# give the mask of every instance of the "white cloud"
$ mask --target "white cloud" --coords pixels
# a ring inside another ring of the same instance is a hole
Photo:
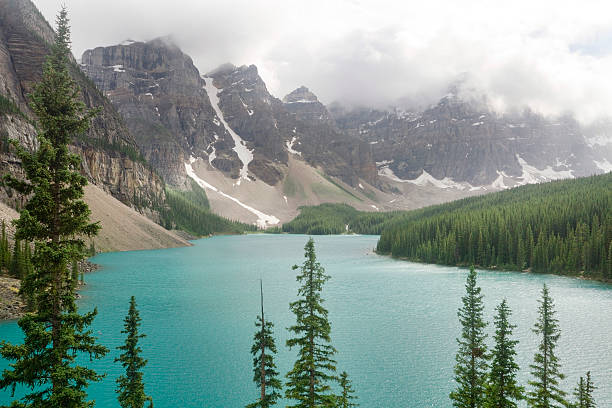
[[[402,98],[428,103],[443,92],[450,82],[467,72],[466,87],[486,94],[498,108],[530,106],[539,111],[552,114],[572,111],[585,121],[612,112],[612,9],[605,1],[518,0],[509,3],[487,0],[402,2],[391,0],[298,1],[294,0],[179,0],[171,1],[113,0],[99,1],[65,0],[72,17],[74,49],[78,56],[86,48],[120,42],[126,38],[145,39],[171,34],[204,72],[228,60],[237,64],[256,64],[272,92],[280,97],[302,84],[311,88],[325,102],[338,100],[353,104],[386,105]],[[59,1],[37,0],[36,4],[49,19],[56,11]]]

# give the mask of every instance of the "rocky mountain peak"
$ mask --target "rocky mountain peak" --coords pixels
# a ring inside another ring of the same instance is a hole
[[[283,102],[287,104],[290,103],[310,103],[319,102],[317,96],[313,93],[305,86],[301,86],[290,93],[283,98]]]

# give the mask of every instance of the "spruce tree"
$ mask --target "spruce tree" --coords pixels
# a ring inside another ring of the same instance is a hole
[[[2,269],[9,267],[10,254],[9,249],[8,240],[6,232],[6,227],[5,222],[6,221],[2,220],[2,224],[0,242],[0,274],[2,271]]]
[[[290,310],[296,315],[296,324],[288,329],[296,336],[286,341],[289,348],[298,347],[298,357],[287,377],[286,398],[298,401],[289,407],[297,408],[333,407],[336,398],[331,392],[330,383],[338,379],[335,375],[336,363],[332,358],[336,351],[331,344],[331,326],[328,320],[328,311],[323,307],[321,293],[324,283],[330,278],[317,260],[315,252],[314,241],[310,238],[305,247],[305,260],[301,267],[295,265],[293,269],[300,269],[297,280],[301,285],[298,291],[299,300],[290,303]]]
[[[21,244],[20,240],[16,239],[14,243],[13,252],[10,265],[9,270],[10,275],[18,279],[22,279],[25,268],[24,265],[24,261],[21,248]]]
[[[554,303],[549,294],[548,287],[544,285],[542,291],[542,296],[538,310],[539,316],[534,328],[533,332],[540,337],[540,343],[537,352],[534,357],[534,363],[529,367],[532,369],[531,373],[534,379],[528,382],[532,388],[527,395],[528,406],[535,408],[560,408],[567,405],[565,398],[565,392],[559,388],[559,381],[563,379],[564,375],[560,372],[560,364],[555,352],[556,346],[561,333],[558,325],[558,321],[555,317]]]
[[[268,408],[276,404],[276,402],[281,396],[279,392],[283,386],[278,378],[278,373],[274,360],[274,355],[277,351],[273,335],[273,323],[265,320],[263,301],[263,291],[262,284],[260,281],[261,309],[261,315],[257,317],[256,326],[257,330],[254,336],[254,343],[251,350],[253,357],[253,367],[254,375],[253,380],[260,389],[260,396],[259,400],[246,406],[248,408]]]
[[[89,328],[97,311],[82,315],[78,313],[74,290],[70,284],[69,262],[82,256],[84,244],[80,237],[95,235],[100,227],[89,222],[90,212],[87,205],[81,200],[86,179],[79,174],[80,158],[68,152],[68,144],[72,137],[85,131],[93,114],[86,111],[83,104],[77,100],[78,90],[68,71],[70,39],[67,12],[63,8],[58,16],[56,37],[43,68],[42,80],[36,85],[31,98],[31,107],[38,120],[38,149],[32,153],[13,143],[25,173],[25,180],[18,180],[9,176],[5,177],[9,186],[27,196],[28,200],[16,222],[16,239],[34,242],[33,269],[25,278],[23,284],[32,300],[34,313],[28,314],[18,322],[24,333],[24,344],[14,345],[4,342],[0,347],[0,354],[12,363],[2,374],[0,389],[23,386],[31,390],[19,402],[15,401],[13,406],[26,407],[80,408],[94,406],[87,399],[86,388],[91,381],[99,381],[103,377],[90,368],[76,364],[77,355],[88,354],[91,359],[101,358],[108,350],[97,343]]]
[[[516,352],[515,348],[519,341],[511,339],[513,330],[516,326],[511,324],[508,319],[512,315],[505,298],[496,309],[497,313],[494,318],[495,332],[494,338],[495,344],[492,354],[491,366],[486,391],[486,398],[485,407],[490,408],[513,408],[517,407],[517,401],[524,399],[524,388],[518,385],[516,378],[519,368],[518,364],[515,362]]]
[[[593,397],[593,392],[596,388],[593,384],[591,379],[590,372],[586,372],[586,380],[584,377],[580,377],[578,384],[575,390],[574,395],[576,398],[576,402],[571,406],[574,408],[596,408],[596,404]]]
[[[144,391],[143,374],[141,370],[146,366],[147,361],[140,356],[142,350],[138,344],[139,340],[147,335],[140,334],[138,330],[141,321],[134,295],[130,300],[130,305],[128,313],[124,320],[124,329],[120,332],[127,335],[124,345],[116,348],[124,352],[117,358],[115,358],[115,362],[120,362],[126,371],[125,375],[120,376],[116,381],[117,385],[118,400],[122,408],[143,408],[145,403],[149,400],[149,407],[153,406],[151,397],[147,396]]]
[[[336,404],[337,408],[345,408],[356,407],[360,405],[354,402],[352,402],[358,398],[354,394],[354,390],[352,386],[352,381],[348,380],[348,375],[344,370],[339,377],[339,384],[343,392],[338,397]]]
[[[465,284],[466,294],[462,299],[463,306],[459,308],[458,315],[462,328],[461,337],[457,339],[459,349],[456,355],[455,380],[458,386],[450,395],[454,407],[461,408],[475,408],[482,407],[485,399],[485,389],[487,374],[487,350],[484,341],[486,337],[484,330],[486,324],[483,319],[483,296],[481,292],[481,288],[477,286],[477,273],[472,265]]]

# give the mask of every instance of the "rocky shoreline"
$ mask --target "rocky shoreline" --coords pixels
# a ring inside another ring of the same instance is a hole
[[[17,279],[0,275],[0,321],[15,320],[21,318],[26,312],[26,306],[19,294],[21,282]],[[89,261],[85,260],[79,264],[79,269],[84,273],[89,273],[98,270],[100,266]]]
[[[26,305],[19,296],[20,284],[20,280],[0,275],[0,320],[11,320],[20,318],[26,312]]]

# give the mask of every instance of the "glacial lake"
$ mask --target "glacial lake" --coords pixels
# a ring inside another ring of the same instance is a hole
[[[257,399],[258,391],[253,382],[251,348],[255,319],[259,312],[259,278],[263,279],[267,318],[274,322],[278,352],[277,365],[284,376],[296,358],[296,350],[286,348],[287,328],[295,320],[287,307],[296,296],[298,284],[291,266],[302,262],[307,235],[247,235],[217,237],[195,241],[193,247],[159,250],[101,254],[93,259],[102,269],[86,276],[87,286],[81,292],[80,309],[85,312],[97,306],[99,313],[93,327],[101,342],[112,350],[105,359],[93,364],[99,371],[108,373],[105,380],[90,387],[88,392],[98,407],[119,407],[115,393],[115,380],[122,370],[113,360],[120,353],[114,348],[123,343],[121,329],[131,295],[135,295],[143,321],[140,330],[148,336],[140,342],[148,362],[145,372],[146,392],[154,398],[156,408],[173,407],[239,408]],[[464,291],[466,269],[411,263],[373,254],[377,236],[317,236],[315,240],[318,258],[332,279],[326,284],[323,294],[331,323],[333,344],[337,349],[338,369],[347,371],[352,379],[362,407],[398,408],[417,407],[452,407],[447,395],[454,388],[453,371],[456,342],[460,329],[456,314]],[[579,377],[590,370],[597,387],[596,398],[599,407],[612,407],[612,287],[597,283],[548,275],[481,271],[478,281],[485,295],[486,316],[491,321],[495,306],[505,297],[513,311],[512,322],[518,325],[514,335],[521,341],[518,347],[522,382],[526,385],[537,339],[531,331],[536,318],[537,301],[543,283],[547,284],[554,299],[562,331],[558,352],[566,378],[562,388],[572,391]],[[0,339],[17,342],[22,335],[15,321],[0,323]],[[11,401],[8,391],[0,393],[0,406]],[[0,361],[0,369],[6,367],[6,361]]]

